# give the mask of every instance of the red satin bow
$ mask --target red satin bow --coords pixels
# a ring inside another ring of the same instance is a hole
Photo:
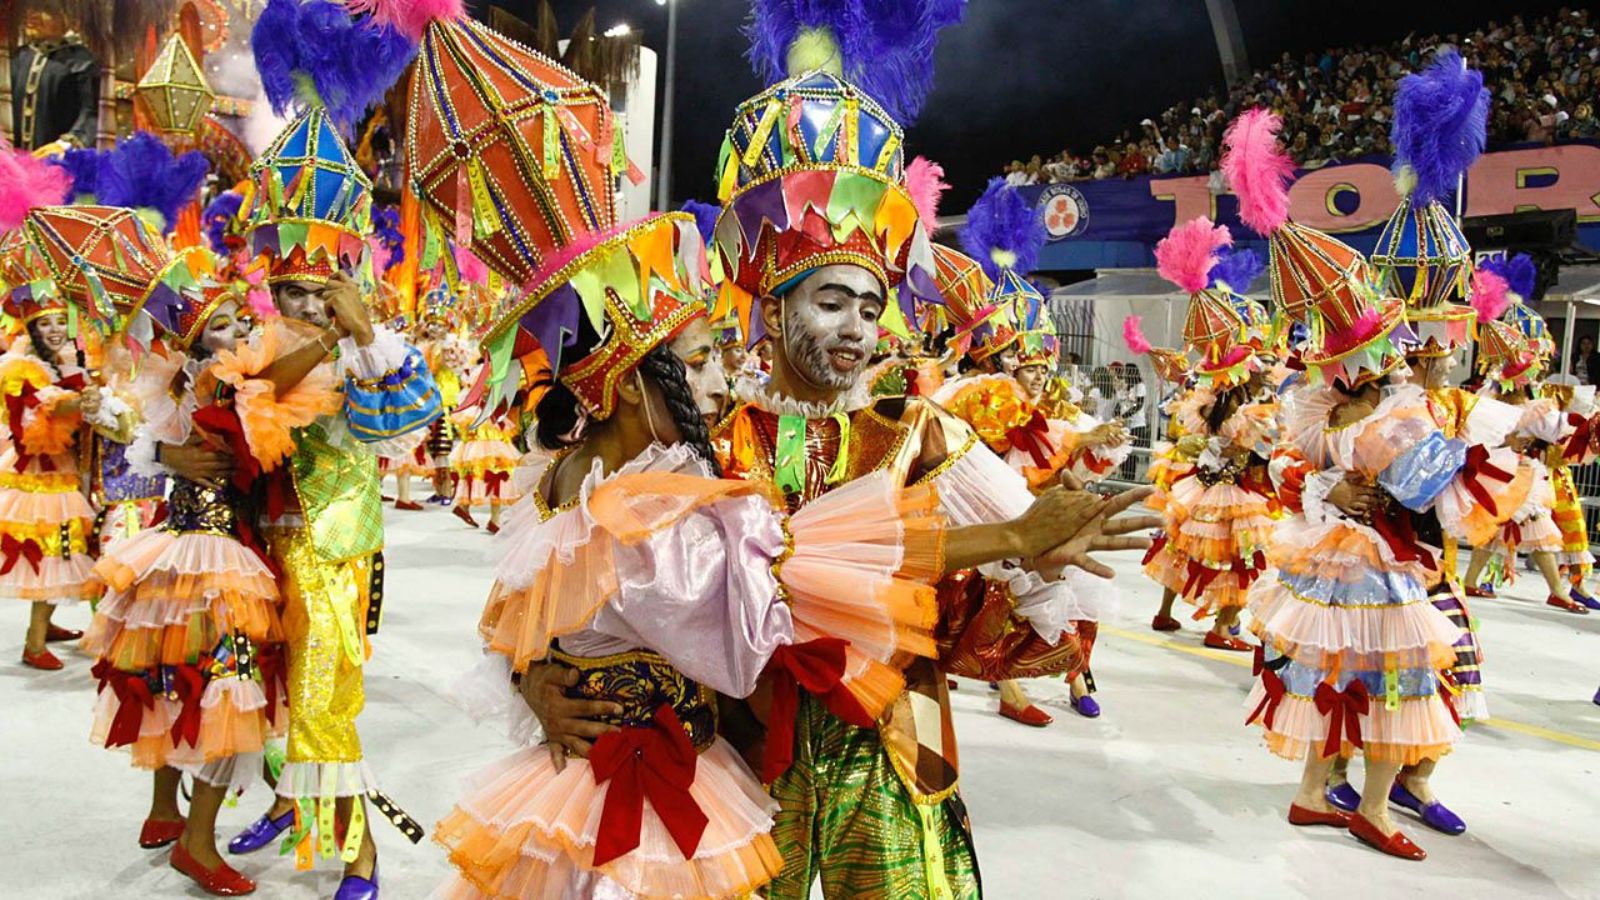
[[[129,673],[116,670],[107,660],[101,660],[91,669],[91,674],[99,680],[97,693],[109,687],[116,695],[118,707],[106,737],[105,746],[109,748],[134,744],[139,739],[143,715],[141,709],[153,710],[154,698],[142,673]]]
[[[644,801],[647,797],[686,860],[692,858],[709,820],[688,790],[693,785],[698,755],[686,732],[670,706],[664,704],[656,710],[652,725],[623,728],[603,735],[594,744],[588,759],[597,785],[608,783],[592,862],[599,867],[639,847]]]
[[[26,411],[38,405],[37,390],[33,385],[25,382],[17,395],[9,395],[5,397],[8,424],[17,458],[17,467],[19,471],[25,470],[35,455],[27,451],[22,438],[24,427],[24,418]],[[52,461],[47,457],[39,457],[41,470],[50,471],[54,468]]]
[[[770,679],[772,698],[762,765],[762,780],[770,784],[788,769],[793,760],[794,733],[799,703],[799,689],[803,688],[821,701],[835,716],[856,727],[866,728],[874,726],[874,720],[841,683],[845,669],[847,641],[837,638],[818,638],[801,644],[780,646],[772,656],[764,672]]]
[[[503,472],[484,472],[483,479],[487,495],[498,498],[501,496],[502,486],[509,477],[509,473]]]
[[[10,535],[0,536],[0,554],[4,559],[4,564],[0,568],[0,575],[5,575],[10,573],[19,559],[26,559],[35,573],[39,573],[39,567],[43,557],[43,551],[38,542],[32,539],[20,540]]]
[[[1580,460],[1588,451],[1594,435],[1594,420],[1575,413],[1570,413],[1568,421],[1575,429],[1566,444],[1563,454],[1563,460]]]
[[[1419,562],[1424,568],[1435,569],[1435,563],[1431,553],[1418,542],[1409,514],[1402,512],[1395,512],[1386,508],[1372,514],[1371,525],[1389,546],[1398,562]]]
[[[1273,726],[1276,711],[1286,695],[1286,686],[1277,672],[1271,669],[1262,669],[1260,675],[1265,695],[1246,720],[1245,725],[1253,724],[1258,718],[1262,718],[1265,726],[1270,730]]]
[[[175,748],[185,741],[192,747],[198,746],[202,716],[201,703],[205,689],[205,678],[195,666],[183,665],[174,669],[174,688],[180,702],[180,711],[172,725],[172,741]]]
[[[1152,538],[1151,544],[1141,562],[1141,566],[1149,563],[1157,557],[1168,542],[1168,538],[1165,532],[1161,531],[1156,533]]]
[[[1029,453],[1036,467],[1045,468],[1049,467],[1050,455],[1055,451],[1048,440],[1048,422],[1039,410],[1034,410],[1032,416],[1023,424],[1009,430],[1006,435],[1014,449],[1021,449]]]
[[[1328,735],[1323,751],[1323,757],[1330,757],[1338,753],[1341,747],[1341,731],[1347,740],[1357,748],[1363,747],[1359,717],[1369,711],[1369,696],[1364,683],[1358,679],[1351,681],[1343,691],[1336,690],[1330,683],[1324,682],[1317,687],[1314,697],[1318,711],[1324,715],[1330,716]]]
[[[1454,701],[1454,693],[1457,688],[1457,682],[1452,672],[1448,670],[1442,670],[1439,676],[1440,684],[1437,692],[1458,728],[1461,726],[1461,718]]]
[[[1512,480],[1513,474],[1489,463],[1489,452],[1483,445],[1473,445],[1468,449],[1463,469],[1467,476],[1463,481],[1468,492],[1492,515],[1497,515],[1497,508],[1492,497],[1480,480],[1488,477],[1507,484]]]

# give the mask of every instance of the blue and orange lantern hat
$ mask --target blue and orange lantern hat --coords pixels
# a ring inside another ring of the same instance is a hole
[[[725,276],[719,293],[718,312],[737,311],[752,345],[765,335],[758,308],[762,299],[778,297],[818,267],[842,263],[860,266],[875,275],[889,300],[880,324],[895,335],[908,336],[922,304],[939,302],[933,251],[905,182],[906,161],[901,123],[916,116],[932,77],[931,53],[938,29],[959,20],[963,4],[940,0],[918,0],[895,9],[863,2],[817,4],[794,0],[766,0],[755,4],[747,30],[758,72],[775,83],[739,105],[724,138],[717,170],[718,198],[724,207],[714,235]]]
[[[1396,152],[1396,186],[1403,199],[1381,232],[1370,259],[1384,294],[1405,300],[1408,320],[1418,339],[1412,355],[1446,356],[1471,344],[1476,315],[1465,301],[1473,268],[1472,251],[1455,217],[1446,206],[1466,172],[1485,148],[1490,95],[1479,72],[1468,67],[1453,48],[1444,48],[1429,68],[1401,79],[1396,96],[1391,136]]]

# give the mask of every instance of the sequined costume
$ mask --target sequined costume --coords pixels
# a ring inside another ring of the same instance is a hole
[[[155,444],[183,445],[197,430],[231,446],[238,455],[238,473],[221,490],[173,475],[168,514],[160,525],[109,545],[94,570],[108,588],[83,647],[99,658],[94,670],[100,684],[92,739],[109,748],[127,746],[138,768],[175,767],[213,785],[242,789],[259,777],[266,738],[284,733],[288,720],[278,578],[255,531],[247,493],[261,472],[282,465],[288,429],[309,424],[339,403],[328,371],[317,372],[276,399],[274,427],[282,430],[273,441],[251,444],[233,405],[237,394],[276,390],[241,375],[233,357],[225,352],[211,364],[191,363],[187,355],[173,350],[170,356],[148,353],[134,391],[143,418],[131,450],[133,477],[152,479],[169,475],[156,462]]]
[[[1057,674],[1080,669],[1084,655],[1071,632],[1071,592],[1064,584],[1049,584],[1009,563],[953,574],[939,582],[938,659],[914,663],[905,671],[906,688],[875,728],[860,728],[807,704],[795,737],[794,765],[770,786],[781,805],[773,830],[786,866],[767,891],[769,898],[806,898],[818,876],[828,897],[977,897],[977,868],[958,790],[958,761],[945,674],[989,680]],[[811,414],[782,399],[766,396],[740,407],[723,428],[729,450],[723,468],[729,475],[772,486],[794,510],[875,471],[896,471],[908,484],[931,483],[938,490],[943,510],[954,526],[1006,520],[1024,511],[1032,498],[1025,480],[985,447],[968,426],[920,399],[887,399],[834,416]],[[784,447],[802,448],[793,458]]]
[[[518,500],[517,486],[511,477],[522,455],[513,441],[517,438],[516,408],[478,423],[482,407],[474,406],[456,411],[451,417],[453,430],[458,436],[450,453],[449,465],[456,482],[456,491],[452,503],[457,508],[507,507]]]
[[[91,576],[93,562],[87,550],[95,514],[81,490],[78,460],[79,441],[90,432],[82,426],[76,403],[86,384],[85,373],[73,366],[49,366],[37,356],[27,335],[20,335],[0,360],[0,395],[5,399],[4,444],[0,454],[0,598],[59,604],[92,599],[99,594]]]

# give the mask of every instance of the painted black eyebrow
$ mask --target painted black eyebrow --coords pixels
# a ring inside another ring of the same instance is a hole
[[[884,302],[882,296],[872,291],[859,293],[845,285],[834,283],[823,283],[817,291],[836,291],[854,299],[872,300],[880,304]]]

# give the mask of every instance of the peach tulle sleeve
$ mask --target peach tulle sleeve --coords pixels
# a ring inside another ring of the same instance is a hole
[[[81,427],[81,415],[77,409],[67,411],[60,409],[62,405],[77,398],[78,392],[47,385],[35,394],[35,404],[25,411],[22,417],[22,432],[19,438],[24,449],[35,455],[54,455],[67,452],[72,446]]]
[[[280,394],[273,383],[260,377],[274,361],[309,343],[314,337],[282,320],[274,320],[254,340],[219,354],[210,372],[219,380],[236,390],[234,400],[249,446],[264,470],[270,471],[295,451],[293,430],[310,424],[320,417],[337,411],[341,403],[332,367],[320,364],[296,385]]]

